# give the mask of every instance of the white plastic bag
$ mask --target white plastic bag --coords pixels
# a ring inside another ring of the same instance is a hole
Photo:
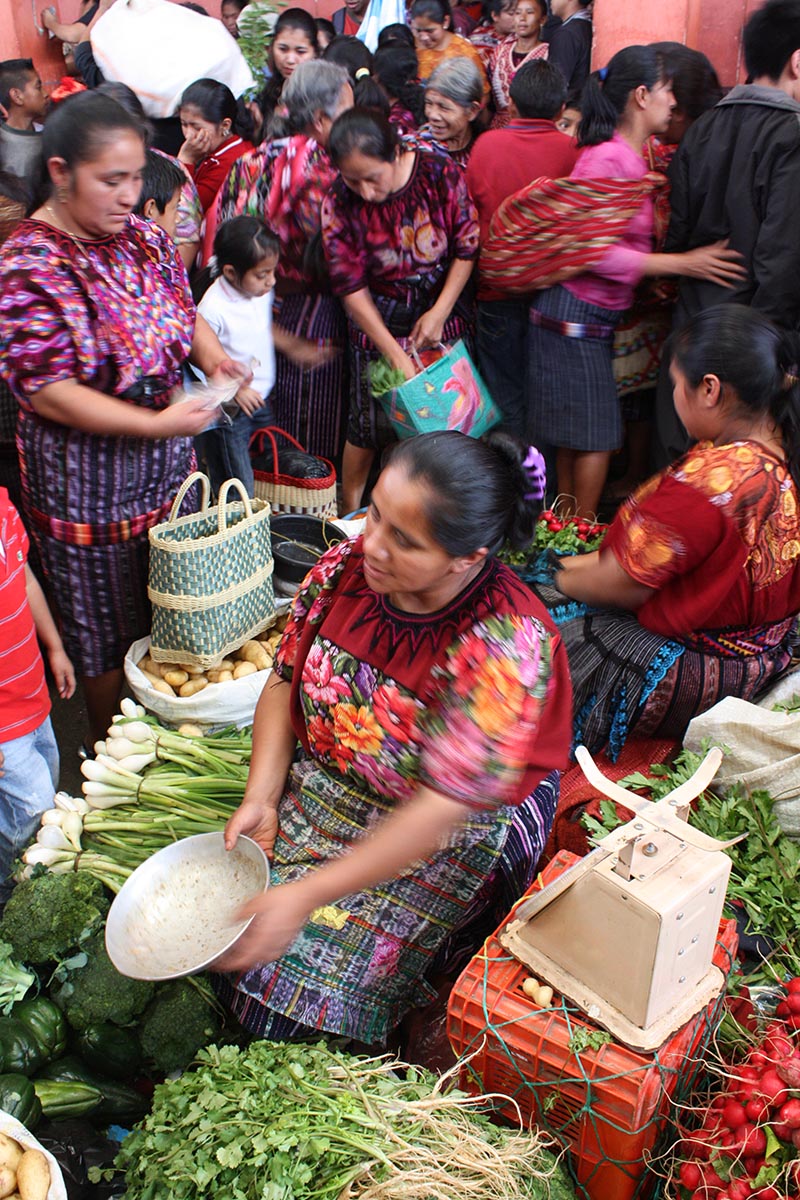
[[[252,724],[257,702],[271,670],[260,671],[229,682],[209,685],[192,697],[174,697],[166,695],[154,689],[137,665],[150,648],[150,637],[137,640],[129,649],[124,660],[125,677],[137,701],[166,724],[177,727],[184,722],[198,723],[204,726],[219,728],[234,724],[241,728]]]
[[[45,1155],[50,1169],[50,1184],[47,1194],[47,1200],[67,1200],[68,1193],[58,1163],[51,1153],[43,1146],[37,1140],[30,1131],[10,1114],[0,1110],[0,1131],[13,1139],[27,1149],[37,1149]]]
[[[357,32],[356,37],[367,45],[369,50],[373,52],[377,49],[378,37],[382,29],[391,24],[406,24],[405,0],[371,0]]]
[[[684,747],[701,753],[703,741],[707,739],[725,750],[723,761],[714,781],[723,790],[739,781],[747,791],[767,790],[773,798],[775,816],[785,834],[793,838],[800,838],[800,713],[792,714],[771,711],[737,697],[727,697],[712,708],[691,721],[684,739]]]
[[[175,113],[181,94],[188,85],[201,78],[210,78],[226,84],[237,98],[255,85],[253,76],[236,42],[219,21],[165,0],[116,0],[91,30],[91,45],[97,64],[107,79],[124,82],[137,94],[148,116],[155,118],[169,117]]]

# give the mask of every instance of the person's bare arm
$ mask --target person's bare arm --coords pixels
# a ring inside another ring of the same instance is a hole
[[[396,369],[403,371],[407,379],[413,378],[417,373],[417,368],[387,328],[367,288],[363,288],[343,297],[343,305],[354,322]]]
[[[183,403],[156,410],[108,396],[78,382],[73,378],[48,384],[30,397],[31,404],[37,414],[47,419],[82,432],[103,436],[135,437],[156,439],[179,436],[193,436],[202,431],[213,417],[202,400],[189,400]]]
[[[561,569],[556,572],[555,579],[556,586],[566,595],[573,599],[593,606],[614,607],[635,611],[654,593],[653,589],[634,580],[621,566],[612,552],[595,552],[577,555],[563,559]]]
[[[38,638],[44,649],[61,699],[68,699],[75,693],[76,679],[73,665],[66,653],[59,633],[40,585],[26,562],[25,571],[26,592]]]
[[[472,260],[454,259],[450,266],[443,288],[437,300],[432,307],[419,318],[411,332],[410,338],[417,348],[422,349],[438,345],[442,341],[443,328],[464,288],[470,279],[475,265]]]

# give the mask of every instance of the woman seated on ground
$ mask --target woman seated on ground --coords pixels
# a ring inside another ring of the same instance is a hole
[[[531,537],[545,483],[541,455],[502,434],[479,441],[453,431],[420,436],[397,444],[374,489],[364,535],[334,548],[312,569],[295,601],[275,666],[256,710],[252,764],[244,800],[225,830],[228,847],[243,833],[255,838],[272,858],[273,888],[252,903],[257,917],[221,966],[239,974],[217,978],[218,989],[247,1030],[258,1036],[281,1039],[320,1030],[381,1044],[407,1011],[432,999],[433,972],[446,973],[458,951],[471,953],[531,880],[550,826],[570,736],[570,690],[565,655],[540,603],[494,555],[506,539],[520,545]]]
[[[619,511],[599,552],[563,560],[550,585],[535,589],[551,610],[568,650],[574,688],[575,739],[595,751],[608,741],[616,754],[628,734],[682,737],[690,720],[726,696],[754,697],[790,662],[793,629],[800,606],[800,391],[797,376],[797,352],[774,325],[754,310],[738,305],[722,305],[699,314],[673,339],[671,369],[677,413],[696,445],[679,461],[640,487]]]
[[[474,64],[466,59],[457,58],[443,62],[434,70],[425,87],[425,113],[427,124],[419,131],[422,136],[429,134],[459,167],[465,169],[478,134],[477,121],[483,106],[483,90],[481,76]]]

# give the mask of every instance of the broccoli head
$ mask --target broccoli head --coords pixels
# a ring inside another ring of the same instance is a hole
[[[216,1040],[220,1030],[220,1024],[217,1014],[211,1005],[211,1000],[197,984],[182,979],[162,986],[139,1022],[138,1032],[143,1052],[153,1065],[164,1073],[186,1067],[191,1063],[199,1049]]]
[[[0,938],[12,946],[15,956],[25,963],[36,964],[63,960],[77,947],[83,934],[103,923],[110,906],[103,883],[87,874],[74,872],[66,874],[45,872],[16,884],[5,907],[0,924]]]
[[[154,984],[148,981],[129,978],[117,971],[107,954],[104,941],[104,929],[100,928],[91,934],[81,945],[81,952],[61,967],[56,976],[61,979],[60,985],[51,986],[50,996],[61,1008],[71,1026],[78,1031],[99,1022],[109,1022],[122,1026],[131,1024],[147,1006],[154,994]]]

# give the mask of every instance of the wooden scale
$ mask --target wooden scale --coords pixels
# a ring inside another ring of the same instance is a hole
[[[592,1021],[608,1030],[618,1041],[640,1051],[654,1050],[721,992],[725,978],[712,961],[731,865],[725,849],[741,839],[721,843],[687,824],[690,803],[710,784],[723,758],[720,749],[712,749],[693,776],[661,801],[653,802],[632,793],[604,777],[585,747],[577,748],[576,760],[597,791],[634,813],[634,818],[602,839],[594,850],[550,885],[523,902],[499,937],[501,942],[531,973],[584,1010]]]

